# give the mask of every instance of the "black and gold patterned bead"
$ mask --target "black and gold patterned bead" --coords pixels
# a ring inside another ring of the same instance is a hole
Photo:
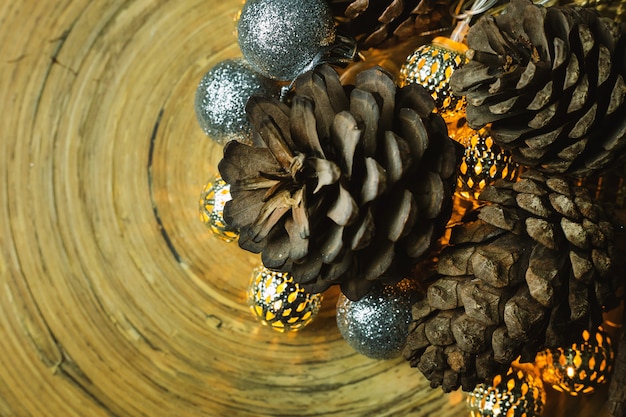
[[[254,270],[248,289],[248,299],[251,310],[262,323],[279,332],[286,332],[297,331],[309,324],[316,316],[321,305],[322,294],[310,294],[294,281],[290,274],[271,270],[262,266]]]
[[[459,68],[467,62],[465,54],[468,46],[444,37],[436,37],[432,43],[421,46],[408,56],[400,71],[399,80],[400,87],[414,83],[422,85],[432,96],[435,101],[436,109],[449,124],[458,118],[464,116],[466,104],[465,97],[455,95],[451,92],[449,82],[453,71]]]
[[[502,179],[514,182],[518,174],[518,165],[512,161],[509,153],[495,144],[487,128],[476,130],[465,128],[455,133],[453,138],[466,148],[459,167],[459,174],[457,178],[457,192],[462,196],[468,198],[476,198],[482,189],[497,179]]]
[[[225,182],[219,175],[215,175],[204,187],[200,197],[200,219],[215,236],[227,242],[233,241],[237,239],[239,235],[238,231],[228,226],[224,220],[223,215],[224,205],[231,199],[230,190],[230,185]]]

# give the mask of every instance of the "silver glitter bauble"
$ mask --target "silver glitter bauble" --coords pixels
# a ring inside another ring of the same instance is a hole
[[[296,79],[324,49],[335,41],[335,28],[332,14],[325,0],[248,0],[243,7],[238,24],[238,39],[240,48],[245,58],[257,71],[268,77],[284,81]]]
[[[376,286],[364,297],[357,301],[351,301],[341,293],[338,299],[336,320],[338,327],[343,337],[352,348],[365,356],[376,359],[389,359],[399,356],[406,343],[409,323],[412,319],[411,308],[415,291],[415,285],[410,281],[406,279],[397,284],[384,286]]]
[[[222,145],[231,140],[235,140],[250,144],[252,135],[252,129],[245,112],[245,106],[249,97],[255,94],[266,95],[278,95],[279,89],[275,81],[269,79],[257,73],[242,59],[231,59],[220,62],[205,74],[198,86],[195,97],[195,109],[198,122],[203,131],[216,142]]]

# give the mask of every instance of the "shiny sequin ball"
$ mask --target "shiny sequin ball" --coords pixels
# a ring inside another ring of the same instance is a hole
[[[505,375],[497,375],[493,380],[491,385],[485,384],[479,384],[468,396],[467,401],[471,417],[501,416],[505,417],[540,417],[545,401],[545,393],[541,379],[523,370],[511,367]]]
[[[457,192],[462,196],[468,198],[476,198],[483,188],[498,179],[513,181],[518,175],[518,165],[511,160],[511,156],[509,152],[500,148],[492,139],[487,128],[476,130],[464,128],[450,135],[465,148],[463,157],[459,166],[459,174],[457,178]]]
[[[224,221],[223,214],[225,204],[232,198],[230,194],[230,185],[225,182],[219,175],[215,175],[204,187],[200,197],[200,216],[201,220],[215,236],[227,242],[238,239],[238,231],[228,226]]]
[[[220,62],[206,73],[197,87],[195,98],[195,110],[198,123],[207,136],[222,145],[229,141],[234,140],[250,144],[252,135],[252,129],[245,112],[245,106],[249,97],[255,94],[266,95],[278,95],[279,87],[275,82],[257,73],[242,59],[233,59]]]
[[[265,76],[283,81],[292,80],[302,73],[313,60],[322,52],[323,48],[332,44],[335,39],[335,28],[332,14],[326,0],[247,0],[241,12],[238,24],[238,39],[240,48],[247,61],[258,71]]]
[[[608,381],[614,360],[614,354],[609,336],[601,329],[591,332],[587,330],[583,331],[581,341],[566,348],[549,349],[539,353],[536,359],[536,366],[540,368],[542,379],[556,390],[575,396],[585,394],[593,393],[598,386]]]
[[[364,297],[357,301],[351,301],[342,294],[338,297],[336,321],[340,332],[349,345],[358,352],[370,358],[377,359],[389,359],[399,356],[406,343],[409,323],[412,319],[411,308],[415,288],[413,283],[407,279],[395,285],[376,286]]]
[[[322,300],[322,294],[310,294],[297,284],[288,273],[276,272],[262,267],[254,270],[248,289],[248,300],[252,311],[261,322],[275,330],[281,332],[297,331],[309,324],[316,316],[320,308]]]
[[[436,109],[448,123],[463,115],[466,106],[465,97],[453,95],[450,88],[450,78],[454,70],[458,69],[468,61],[465,55],[467,47],[463,44],[441,37],[436,37],[432,43],[421,46],[408,56],[400,71],[399,80],[400,86],[415,83],[423,86],[432,96],[435,101]]]

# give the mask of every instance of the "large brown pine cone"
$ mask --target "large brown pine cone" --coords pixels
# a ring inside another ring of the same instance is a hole
[[[436,280],[428,287],[426,297],[413,306],[413,321],[404,354],[405,358],[420,369],[435,387],[441,385],[444,390],[454,390],[460,385],[467,390],[503,371],[521,354],[521,361],[532,361],[540,348],[566,346],[585,329],[600,324],[602,309],[614,306],[617,283],[613,250],[613,227],[606,218],[603,208],[591,199],[586,189],[571,186],[561,177],[545,177],[536,171],[527,171],[516,184],[501,180],[481,192],[481,199],[491,202],[470,213],[465,222],[453,228],[450,245],[443,250],[438,263]]]
[[[626,83],[626,30],[614,21],[600,17],[594,9],[567,6],[546,8],[534,4],[529,0],[512,0],[506,12],[498,16],[484,16],[469,30],[468,39],[470,62],[451,76],[451,86],[454,92],[467,98],[467,118],[471,127],[478,128],[492,122],[491,133],[500,146],[511,151],[516,162],[548,172],[584,176],[604,168],[622,155],[626,141]]]
[[[373,47],[388,47],[410,38],[424,34],[434,30],[448,27],[453,23],[450,11],[452,0],[328,0],[341,31],[353,36],[358,40],[359,46],[365,49]]]
[[[246,109],[253,127],[267,147],[252,147],[234,141],[226,145],[219,169],[224,180],[231,185],[232,200],[225,205],[224,218],[230,226],[240,229],[239,246],[253,252],[261,252],[265,267],[291,272],[296,281],[312,292],[320,292],[338,283],[347,297],[356,300],[365,295],[374,280],[396,282],[408,275],[413,264],[425,255],[431,245],[440,237],[451,214],[451,202],[460,150],[449,137],[443,119],[435,113],[433,100],[422,87],[413,86],[397,89],[390,75],[377,68],[358,73],[355,86],[342,87],[337,73],[330,66],[323,66],[298,78],[290,105],[268,97],[251,97]]]

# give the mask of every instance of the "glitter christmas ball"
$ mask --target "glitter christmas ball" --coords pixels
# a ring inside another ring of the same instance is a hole
[[[276,331],[283,332],[297,331],[309,324],[316,316],[320,308],[322,300],[322,294],[310,294],[297,284],[289,274],[274,271],[261,267],[254,270],[248,289],[248,299],[251,310],[262,323],[269,326]]]
[[[536,360],[536,366],[540,368],[542,379],[556,390],[568,393],[573,396],[592,393],[599,385],[607,382],[614,362],[614,353],[609,336],[601,329],[591,332],[587,330],[583,332],[581,341],[565,348],[548,349],[538,354]]]
[[[468,46],[447,38],[437,37],[430,43],[419,47],[408,57],[400,70],[399,81],[400,86],[415,83],[419,84],[427,89],[435,101],[436,109],[449,124],[464,115],[466,102],[464,97],[454,95],[450,89],[450,78],[454,70],[458,69],[468,61],[465,55]]]
[[[382,285],[374,286],[366,296],[357,301],[351,301],[341,293],[338,299],[336,320],[340,332],[349,345],[358,352],[373,359],[390,359],[400,355],[405,345],[408,334],[408,326],[412,319],[411,308],[415,292],[415,285],[410,281],[406,279],[395,285]]]
[[[228,226],[225,222],[223,216],[224,205],[231,199],[230,190],[230,185],[225,182],[219,175],[215,175],[204,187],[200,197],[200,219],[215,236],[227,242],[238,239],[238,231]]]
[[[457,192],[462,196],[468,198],[476,198],[483,188],[498,179],[513,181],[518,175],[518,165],[511,160],[511,156],[509,152],[500,148],[493,140],[489,133],[488,128],[483,128],[479,130],[474,130],[467,127],[450,135],[464,147],[464,154],[461,161],[457,178]]]
[[[240,48],[245,58],[257,71],[268,77],[285,81],[294,79],[305,70],[310,63],[322,52],[323,48],[332,44],[335,39],[335,28],[332,14],[325,0],[248,0],[243,7],[238,24],[238,39]]]
[[[207,72],[201,80],[197,88],[195,98],[195,111],[198,122],[203,131],[216,142],[222,145],[229,141],[234,140],[246,143],[251,143],[252,129],[245,112],[245,106],[249,97],[255,94],[268,95],[278,95],[279,88],[275,82],[257,73],[242,59],[229,59],[219,63]]]
[[[471,417],[503,416],[510,417],[540,417],[545,401],[545,393],[541,379],[528,372],[513,367],[508,370],[507,375],[497,375],[493,380],[491,385],[485,384],[479,384],[468,396],[467,401]]]

